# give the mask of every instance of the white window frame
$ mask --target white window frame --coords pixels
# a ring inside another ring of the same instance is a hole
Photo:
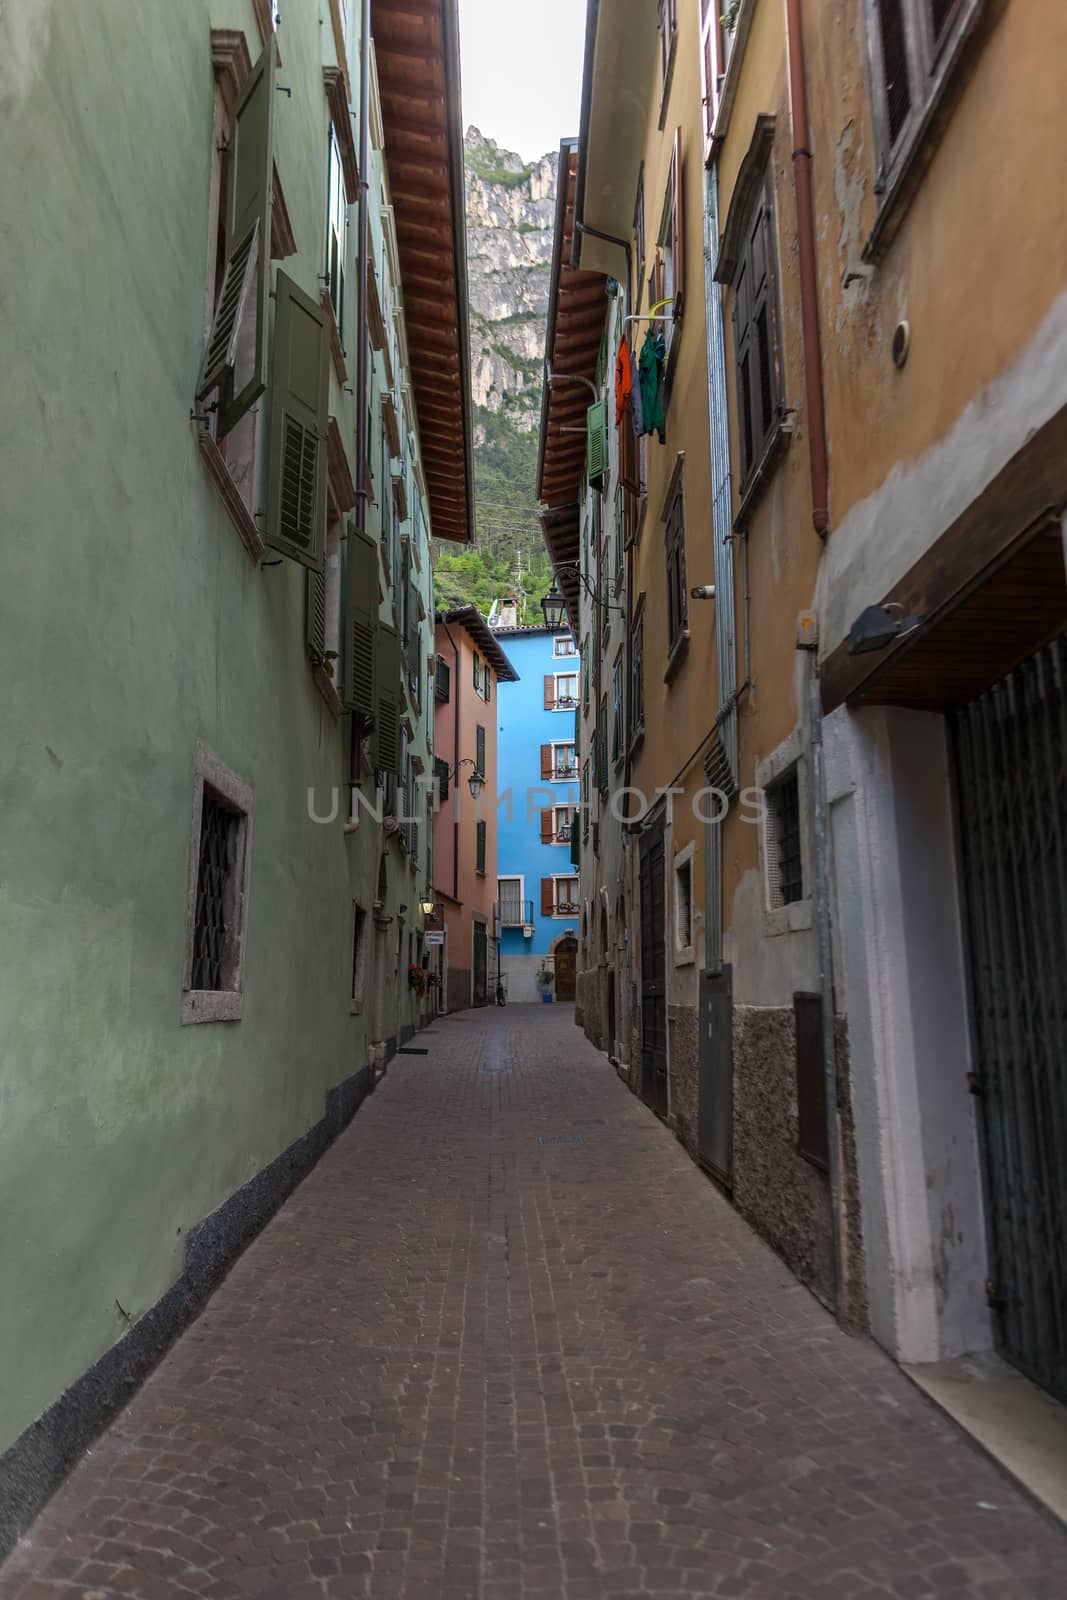
[[[498,874],[497,881],[497,902],[498,908],[504,900],[500,889],[503,883],[513,883],[518,885],[517,902],[521,908],[525,908],[525,874]],[[518,923],[504,923],[501,916],[500,925],[502,930],[506,927],[515,927],[524,925],[524,919]]]
[[[560,636],[553,637],[553,652],[554,658],[565,658],[578,657],[579,651],[571,633]]]
[[[695,919],[696,915],[694,874],[693,870],[694,842],[690,843],[673,856],[672,890],[673,900],[673,934],[674,966],[692,964],[695,960]],[[688,869],[689,883],[689,942],[683,945],[681,940],[679,883],[681,874]]]
[[[580,811],[579,805],[573,802],[568,802],[561,804],[557,804],[552,807],[553,815],[553,845],[562,847],[570,844],[570,836],[564,840],[559,837],[560,823],[560,812],[567,811],[572,813],[569,822],[572,829],[577,824]]]
[[[577,670],[574,671],[552,673],[554,685],[553,691],[554,701],[552,709],[556,711],[564,711],[573,713],[579,707],[581,691],[580,674]],[[560,703],[559,683],[564,679],[574,680],[575,691],[570,697],[570,704],[565,705]]]
[[[581,903],[580,899],[575,899],[565,902],[571,909],[564,910],[560,908],[560,896],[559,885],[564,882],[574,884],[580,895],[580,876],[576,873],[572,872],[564,874],[553,874],[553,917],[567,919],[578,916]]]
[[[195,754],[185,917],[185,930],[181,1009],[181,1022],[187,1024],[240,1020],[243,1010],[245,959],[247,936],[250,870],[253,830],[253,791],[207,747],[198,741]],[[235,810],[240,820],[235,871],[236,907],[230,956],[233,983],[221,990],[194,990],[191,986],[195,940],[196,908],[205,785]]]
[[[558,783],[573,783],[578,781],[577,748],[575,738],[557,741],[549,741],[552,749],[552,775],[547,781]],[[557,756],[556,752],[561,749],[568,749],[573,752],[575,772],[569,776],[557,775]]]

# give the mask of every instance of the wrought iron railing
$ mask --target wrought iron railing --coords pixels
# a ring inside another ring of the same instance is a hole
[[[514,927],[533,924],[533,900],[509,896],[499,898],[498,907],[499,923],[501,927]]]

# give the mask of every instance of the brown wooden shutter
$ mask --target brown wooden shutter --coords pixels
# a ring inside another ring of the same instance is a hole
[[[550,877],[541,879],[541,909],[542,915],[551,915],[554,911],[554,880]]]
[[[554,709],[556,704],[555,685],[555,678],[553,674],[544,674],[544,710]]]
[[[798,1107],[798,1151],[821,1170],[827,1170],[829,1154],[826,1091],[822,1041],[822,1000],[819,994],[795,993],[794,998],[797,1103]]]
[[[554,818],[553,808],[541,809],[540,815],[541,819],[540,837],[542,843],[552,843],[555,837]]]
[[[540,774],[543,779],[551,779],[553,771],[553,753],[551,744],[542,744],[540,748]]]
[[[376,764],[379,769],[394,774],[400,774],[402,752],[401,729],[402,670],[400,634],[391,626],[379,623],[376,633],[375,690],[376,704]]]
[[[324,310],[279,269],[277,275],[275,322],[268,453],[268,487],[265,541],[288,557],[318,571],[323,571],[326,497],[326,452],[327,410],[330,352]]]
[[[677,320],[684,314],[685,300],[685,225],[682,146],[682,131],[680,125],[675,132],[671,177],[673,188],[673,229],[672,246],[674,261],[674,278],[675,282],[674,301],[671,311]]]
[[[619,468],[620,478],[624,488],[634,494],[640,494],[640,457],[639,442],[634,432],[632,415],[629,406],[624,411],[619,428]],[[639,380],[635,370],[634,382],[638,384]]]
[[[346,548],[343,697],[346,708],[369,718],[376,715],[375,682],[375,647],[379,602],[379,561],[377,542],[350,522]]]

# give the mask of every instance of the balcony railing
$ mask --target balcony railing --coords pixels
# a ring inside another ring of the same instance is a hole
[[[503,927],[519,927],[534,924],[533,900],[507,896],[500,899],[498,903],[499,925]]]
[[[557,915],[577,915],[580,908],[579,903],[568,900],[561,900],[556,903],[555,911]]]
[[[578,776],[578,767],[576,761],[568,762],[557,760],[553,769],[553,775],[554,779],[576,780]]]
[[[562,823],[557,828],[555,835],[555,842],[562,844],[568,843],[571,838],[572,824],[568,823]]]
[[[578,701],[576,695],[561,694],[556,697],[554,704],[554,709],[559,710],[573,710],[577,707]]]

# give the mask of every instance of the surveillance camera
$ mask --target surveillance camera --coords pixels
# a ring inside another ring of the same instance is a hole
[[[715,598],[715,584],[704,585],[693,587],[690,592],[691,597],[695,600]]]

